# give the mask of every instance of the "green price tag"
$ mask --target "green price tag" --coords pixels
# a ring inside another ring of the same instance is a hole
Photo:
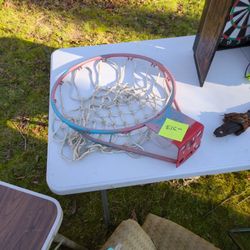
[[[180,143],[183,139],[188,129],[189,125],[184,123],[179,122],[167,118],[164,123],[159,132],[159,135],[173,140],[180,141]]]

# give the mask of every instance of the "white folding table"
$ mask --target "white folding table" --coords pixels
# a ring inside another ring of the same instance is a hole
[[[221,125],[224,113],[235,112],[245,112],[250,109],[250,83],[244,77],[244,71],[250,60],[250,47],[217,51],[204,86],[200,88],[192,52],[194,36],[183,37],[105,45],[58,49],[51,56],[51,73],[50,84],[51,88],[60,74],[73,65],[93,56],[110,53],[132,53],[145,55],[162,63],[168,68],[175,78],[177,83],[177,100],[182,111],[191,117],[204,124],[205,128],[201,146],[195,154],[178,168],[173,164],[146,157],[133,158],[125,153],[94,153],[77,162],[69,162],[63,159],[60,154],[60,145],[52,139],[52,126],[53,112],[51,106],[49,112],[49,124],[47,170],[47,182],[50,188],[54,193],[62,195],[87,192],[101,190],[105,201],[105,190],[114,188],[151,183],[195,176],[207,175],[246,170],[250,168],[250,129],[239,136],[231,135],[221,138],[216,138],[213,134],[214,129]]]

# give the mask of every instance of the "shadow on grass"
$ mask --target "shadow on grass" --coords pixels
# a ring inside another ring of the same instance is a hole
[[[137,216],[139,222],[142,223],[147,213],[151,212],[174,221],[193,231],[223,249],[236,249],[231,240],[227,235],[228,230],[235,227],[248,227],[250,219],[247,207],[247,201],[237,205],[247,194],[233,198],[222,204],[229,197],[242,192],[248,188],[247,179],[247,172],[206,177],[202,177],[198,182],[193,184],[189,187],[184,187],[166,182],[141,186],[116,189],[109,192],[112,226],[109,231],[105,229],[103,222],[100,193],[96,192],[66,196],[58,196],[50,192],[46,183],[47,125],[46,127],[49,99],[49,73],[50,55],[54,48],[13,38],[1,38],[0,43],[0,81],[1,85],[0,100],[0,106],[4,108],[0,110],[0,176],[1,180],[26,188],[52,196],[59,200],[64,212],[64,219],[60,231],[64,235],[86,246],[90,249],[98,249],[103,243],[111,232],[121,221],[130,217],[132,213]]]
[[[5,181],[46,193],[48,192],[45,181],[45,173],[47,144],[46,143],[47,128],[46,126],[48,109],[49,87],[49,75],[50,55],[54,48],[44,46],[15,38],[0,38],[0,87],[1,85],[0,97],[0,178]]]
[[[156,7],[157,5],[153,7],[148,4],[138,1],[85,1],[77,1],[65,0],[56,2],[54,1],[49,1],[26,0],[22,1],[15,1],[16,4],[28,4],[32,8],[37,8],[41,10],[47,10],[57,14],[63,21],[72,20],[79,24],[85,24],[85,28],[89,32],[99,32],[116,33],[134,31],[138,33],[142,33],[156,35],[163,37],[168,37],[188,35],[194,34],[197,29],[200,16],[199,10],[196,14],[191,14],[188,16],[189,12],[187,12],[181,4],[172,3],[169,1],[165,5],[161,4],[162,7]],[[189,7],[191,8],[202,10],[203,2],[198,3],[192,3],[193,7]],[[77,44],[80,42],[76,39],[71,41],[71,44]]]

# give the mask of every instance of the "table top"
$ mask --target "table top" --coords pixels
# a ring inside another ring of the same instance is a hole
[[[47,183],[53,192],[62,195],[108,189],[163,181],[175,179],[245,170],[250,168],[250,129],[239,136],[231,135],[221,138],[216,138],[213,134],[214,129],[221,125],[224,113],[235,112],[245,112],[250,109],[250,84],[244,77],[244,70],[249,62],[250,54],[250,47],[217,51],[205,83],[203,87],[199,87],[199,83],[194,61],[192,48],[195,36],[182,37],[106,45],[59,49],[52,54],[51,61],[51,88],[60,74],[73,65],[93,56],[110,53],[130,53],[141,54],[152,58],[162,63],[168,68],[175,78],[177,83],[177,100],[182,112],[204,124],[205,128],[201,146],[196,153],[178,168],[173,164],[142,156],[135,159],[125,153],[93,153],[80,161],[70,162],[61,158],[59,144],[52,139],[52,126],[53,112],[51,106],[49,112],[49,124],[47,170]]]
[[[0,182],[0,249],[18,249],[22,250],[48,249],[53,240],[54,237],[59,229],[62,219],[62,211],[58,202],[52,198],[35,192],[2,182]]]

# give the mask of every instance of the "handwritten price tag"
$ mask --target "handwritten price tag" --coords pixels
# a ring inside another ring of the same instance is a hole
[[[183,139],[188,129],[189,125],[184,123],[179,122],[167,118],[164,123],[159,132],[159,135],[173,140],[180,141],[180,143]]]

